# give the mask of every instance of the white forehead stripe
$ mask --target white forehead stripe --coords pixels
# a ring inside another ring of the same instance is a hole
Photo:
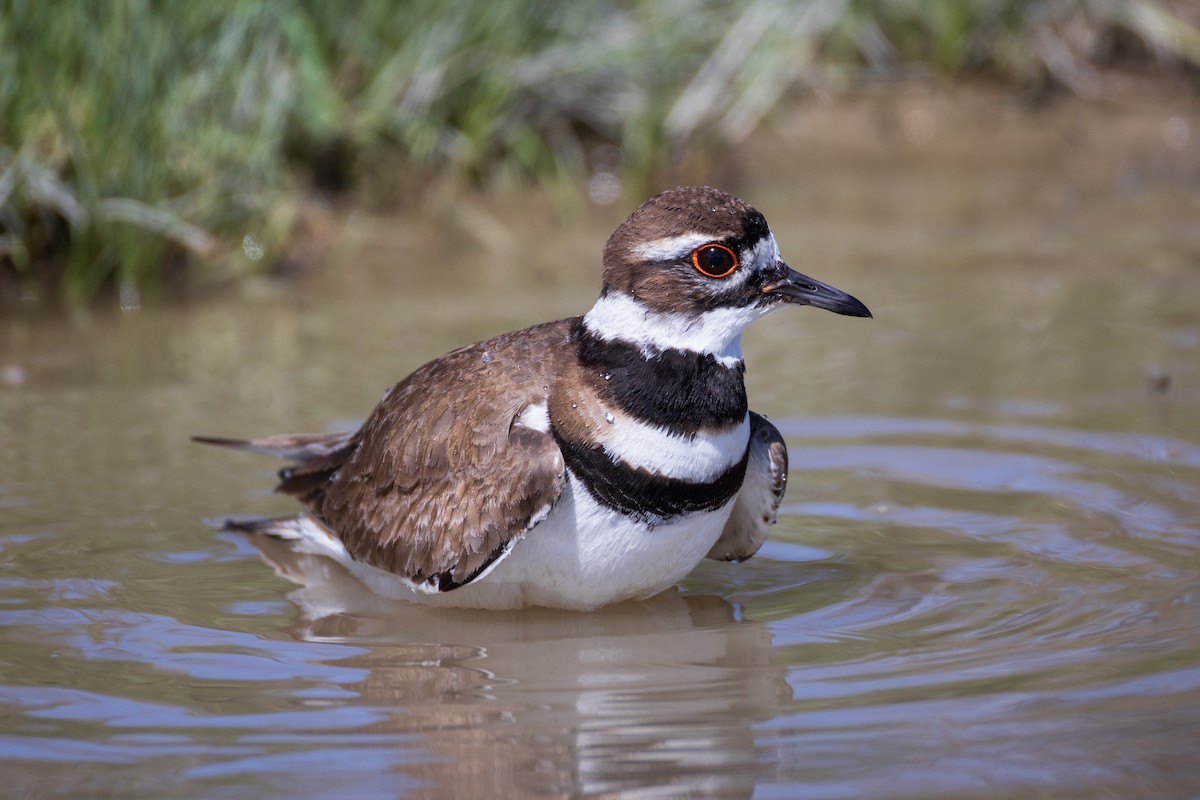
[[[662,238],[641,244],[633,248],[634,254],[648,261],[664,261],[689,256],[693,250],[701,245],[714,241],[716,237],[704,234],[691,233],[682,235]]]
[[[633,248],[634,254],[647,261],[685,260],[697,247],[724,238],[720,236],[692,233],[645,242]],[[743,267],[749,264],[770,265],[779,259],[779,251],[775,238],[771,233],[757,242],[749,252],[738,253],[743,262]]]
[[[652,311],[628,294],[612,291],[600,298],[584,318],[584,324],[592,334],[605,341],[620,340],[637,345],[648,358],[659,352],[671,349],[710,354],[726,367],[736,366],[742,359],[740,335],[747,326],[766,313],[767,309],[754,306],[715,309],[699,314],[665,313]]]
[[[748,262],[761,266],[767,266],[772,265],[780,259],[780,254],[778,246],[773,234],[767,234],[769,235],[759,240],[749,254]]]

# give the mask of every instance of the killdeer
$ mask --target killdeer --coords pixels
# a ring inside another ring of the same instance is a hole
[[[851,316],[870,317],[868,309],[852,296],[788,268],[763,215],[737,197],[709,187],[680,187],[652,197],[615,230],[604,248],[603,286],[597,303],[583,316],[545,323],[455,350],[424,365],[392,387],[357,432],[243,439],[195,438],[296,461],[281,472],[277,491],[296,497],[305,508],[297,517],[229,523],[230,527],[292,540],[298,550],[330,556],[379,594],[461,607],[512,608],[530,605],[583,609],[656,594],[685,577],[703,558],[742,561],[757,552],[775,518],[787,481],[787,449],[776,427],[748,408],[740,336],[752,322],[786,305],[812,306]]]

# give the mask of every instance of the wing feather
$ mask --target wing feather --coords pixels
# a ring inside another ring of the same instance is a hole
[[[566,481],[562,455],[550,434],[521,424],[518,419],[529,406],[544,402],[555,355],[567,344],[568,325],[562,321],[462,348],[424,366],[393,387],[345,449],[306,462],[284,473],[278,490],[298,497],[314,515],[338,535],[353,558],[399,575],[438,592],[468,584],[501,557],[555,505]]]
[[[729,519],[720,537],[705,557],[716,560],[741,561],[752,557],[766,540],[771,526],[775,523],[778,510],[786,489],[788,462],[786,445],[779,431],[765,417],[750,411],[750,448],[746,474]]]

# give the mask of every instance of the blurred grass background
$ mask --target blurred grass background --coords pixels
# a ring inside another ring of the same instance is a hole
[[[832,93],[903,79],[988,77],[1040,98],[1062,92],[1101,98],[1112,72],[1176,73],[1196,82],[1200,60],[1200,6],[1167,0],[772,0],[634,0],[569,3],[547,0],[368,0],[347,4],[308,0],[249,1],[113,0],[102,2],[0,1],[0,295],[85,302],[104,289],[189,284],[242,270],[267,270],[286,256],[307,197],[443,208],[463,189],[496,191],[538,180],[578,188],[596,171],[619,175],[627,186],[649,187],[685,154],[714,151],[743,139],[782,102],[814,90]]]

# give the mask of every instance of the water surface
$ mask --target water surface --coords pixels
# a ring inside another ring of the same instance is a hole
[[[619,213],[598,211],[568,221],[470,202],[444,227],[409,219],[354,219],[327,272],[298,283],[261,282],[236,298],[55,321],[10,315],[0,330],[0,773],[19,796],[220,797],[467,796],[1196,797],[1200,790],[1200,188],[1198,148],[1171,150],[1157,134],[1172,109],[1046,112],[1032,122],[998,116],[966,124],[963,109],[920,99],[909,107],[868,104],[821,123],[819,108],[780,122],[755,148],[779,162],[748,160],[735,187],[768,215],[790,264],[862,297],[877,315],[871,322],[805,310],[766,319],[746,339],[751,405],[773,419],[789,440],[792,468],[782,519],[758,557],[742,565],[702,564],[676,592],[587,614],[537,610],[497,613],[422,609],[373,597],[330,563],[203,527],[203,517],[289,512],[289,501],[269,495],[275,462],[187,444],[190,433],[239,435],[338,428],[364,415],[394,380],[444,350],[494,333],[585,310],[596,294],[599,248]],[[931,143],[904,139],[914,113],[953,129]]]

